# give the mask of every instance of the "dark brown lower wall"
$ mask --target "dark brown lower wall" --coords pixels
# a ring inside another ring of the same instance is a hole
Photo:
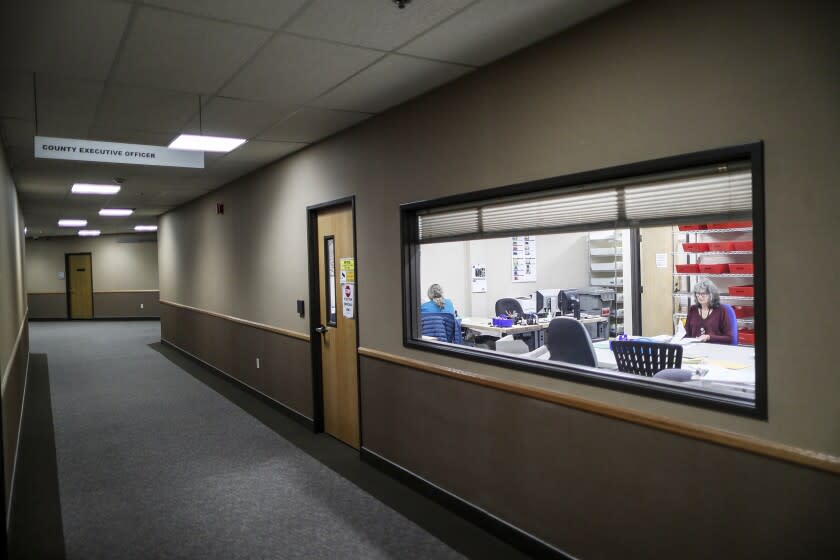
[[[28,325],[25,325],[15,352],[10,358],[10,367],[6,383],[2,391],[3,455],[5,494],[7,502],[5,506],[8,512],[8,500],[11,494],[11,487],[13,472],[18,444],[18,439],[24,399],[24,390],[26,379],[29,354],[29,332]],[[0,364],[4,368],[7,364]]]
[[[94,312],[95,318],[129,318],[144,317],[155,318],[160,317],[159,291],[137,291],[135,292],[94,292]]]
[[[159,291],[117,291],[113,292],[93,292],[94,319],[139,318],[145,317],[154,318],[160,317]],[[65,293],[28,293],[29,319],[43,320],[48,319],[67,319],[67,297]]]
[[[67,319],[67,297],[65,293],[27,293],[28,301],[29,319]]]
[[[313,419],[313,393],[309,342],[193,310],[161,304],[161,338],[291,409],[310,419]],[[260,357],[260,369],[256,368],[256,357]]]
[[[840,476],[615,419],[362,356],[360,364],[364,448],[571,555],[582,558],[806,558],[840,558],[840,539],[836,532],[840,509]]]

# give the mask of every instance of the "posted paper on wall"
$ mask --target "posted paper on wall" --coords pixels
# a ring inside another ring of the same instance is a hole
[[[537,261],[536,240],[536,236],[520,236],[516,237],[512,237],[512,282],[537,282],[536,271]]]
[[[474,264],[472,267],[472,293],[486,293],[487,291],[486,264]]]

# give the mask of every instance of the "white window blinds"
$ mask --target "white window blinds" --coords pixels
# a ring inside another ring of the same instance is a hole
[[[752,180],[749,164],[738,162],[682,172],[677,174],[634,177],[620,181],[544,191],[483,203],[463,204],[456,207],[440,208],[418,212],[418,241],[423,242],[510,235],[525,232],[546,232],[588,228],[592,226],[621,228],[634,227],[671,220],[676,223],[687,219],[698,220],[712,217],[745,216],[752,212]]]

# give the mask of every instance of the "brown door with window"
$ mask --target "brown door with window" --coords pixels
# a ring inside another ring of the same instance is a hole
[[[353,215],[352,206],[348,203],[317,210],[317,235],[313,237],[317,245],[319,272],[319,285],[320,323],[312,342],[321,344],[321,357],[324,431],[358,450],[360,444],[357,360],[356,292]]]
[[[70,319],[92,319],[93,315],[91,254],[67,254],[66,259],[68,298],[68,314]]]

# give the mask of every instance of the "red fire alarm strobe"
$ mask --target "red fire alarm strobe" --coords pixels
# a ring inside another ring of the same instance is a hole
[[[222,203],[217,203],[216,206],[216,210],[217,214],[224,214],[224,204]]]

